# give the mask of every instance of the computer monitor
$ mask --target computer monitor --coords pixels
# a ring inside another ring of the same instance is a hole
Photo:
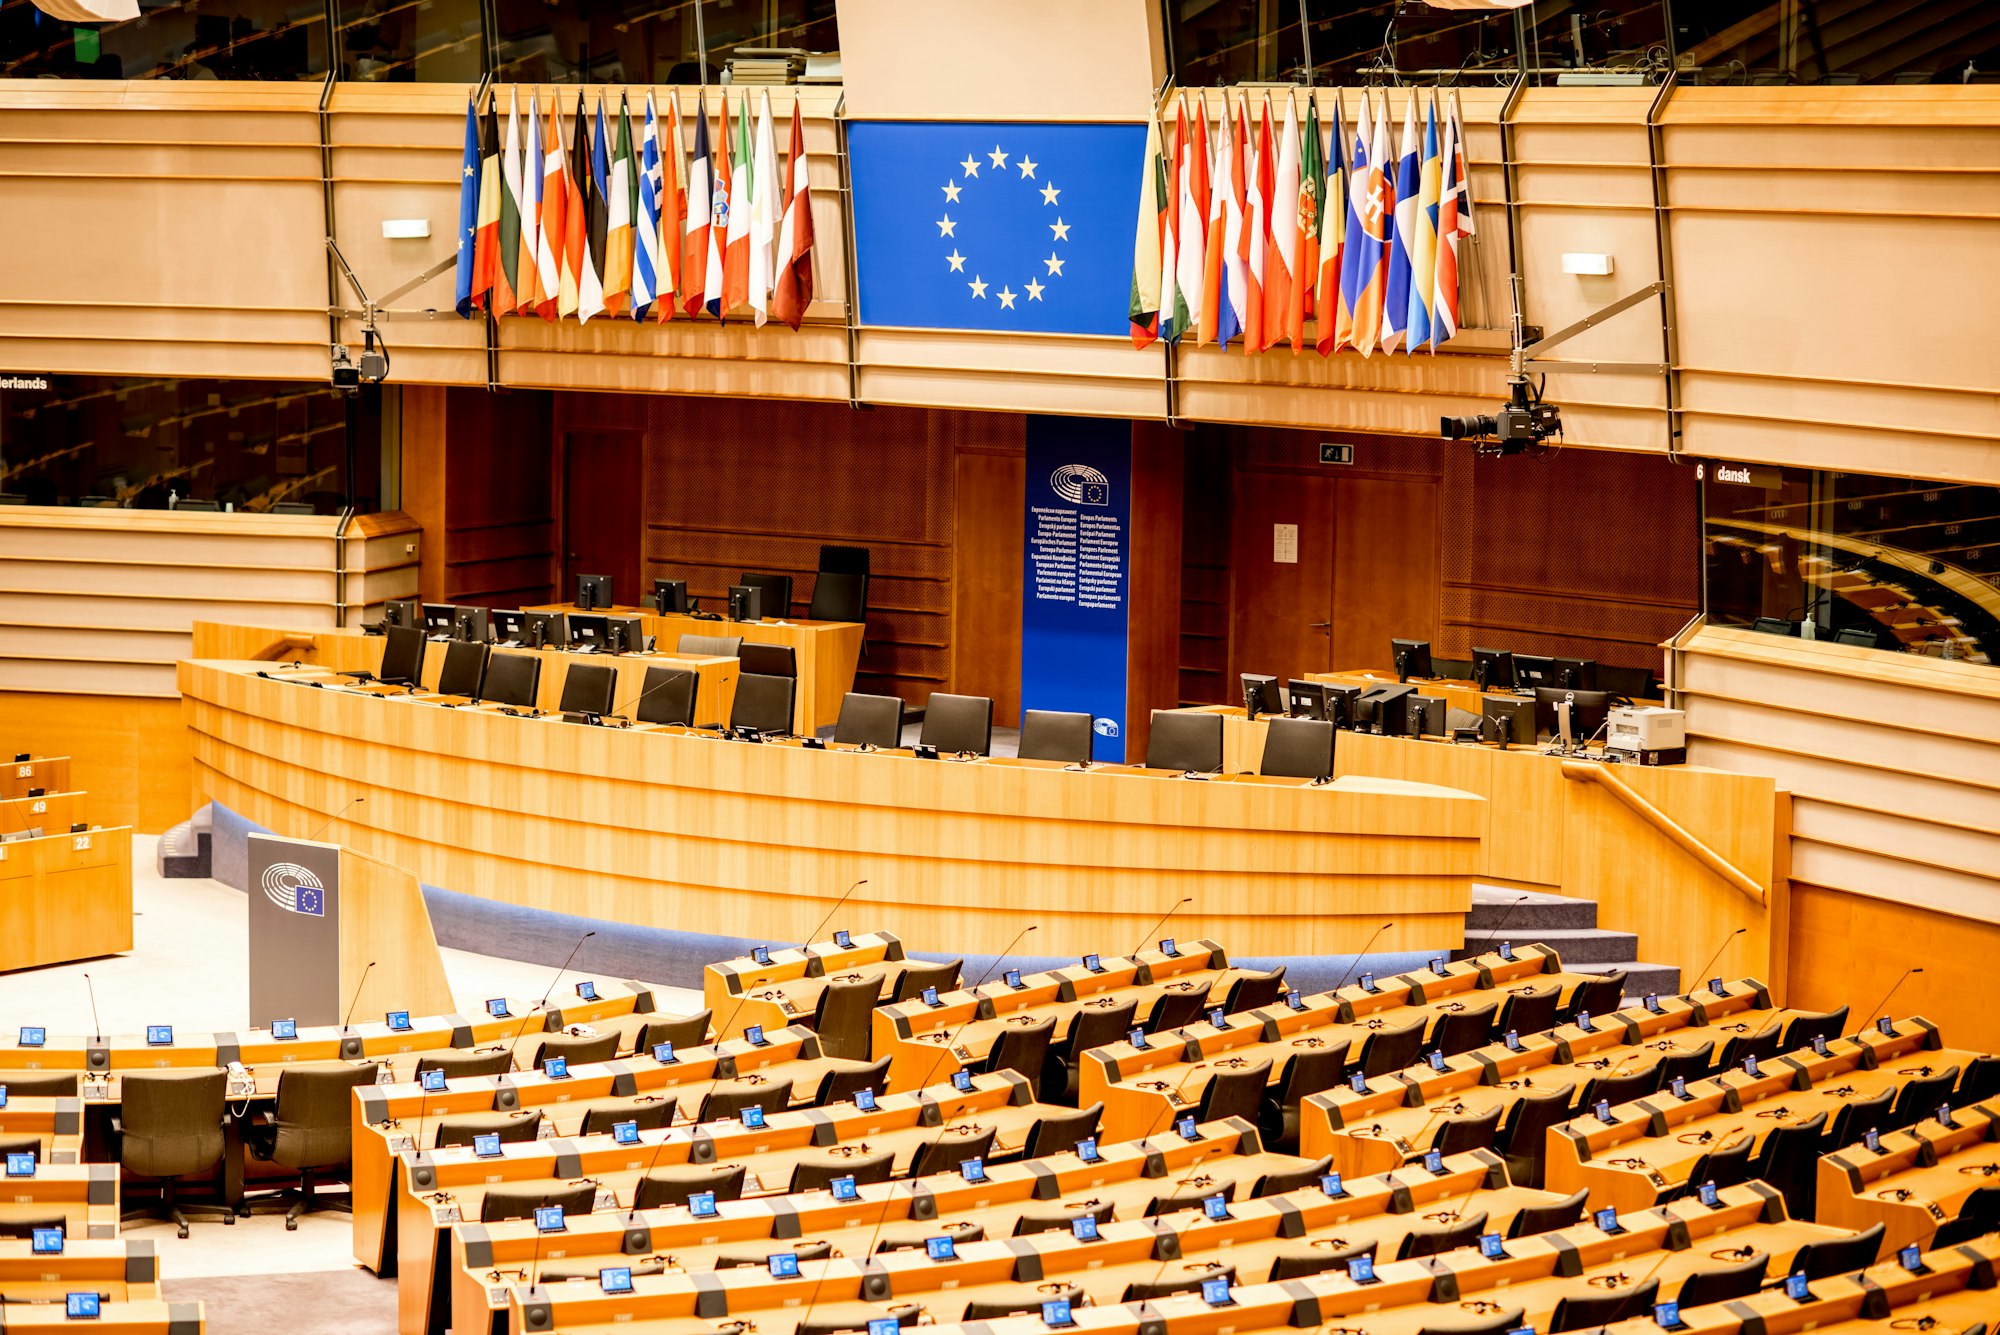
[[[662,614],[686,614],[688,607],[686,580],[654,579],[653,584],[653,597],[658,612]]]
[[[1290,716],[1318,720],[1326,720],[1328,704],[1326,684],[1294,679],[1288,682],[1287,712]]]
[[[1502,745],[1534,745],[1536,738],[1535,716],[1536,702],[1515,697],[1493,696],[1482,700],[1481,738]]]
[[[488,608],[461,605],[455,609],[453,624],[454,637],[462,641],[485,644],[490,638],[490,613]]]
[[[1843,628],[1835,631],[1833,638],[1833,643],[1855,647],[1874,648],[1878,646],[1879,638],[1875,630],[1864,628]]]
[[[547,648],[565,647],[568,643],[565,613],[524,612],[525,623],[522,643]]]
[[[610,646],[608,626],[609,618],[601,614],[569,613],[566,618],[569,644],[571,648],[608,651]]]
[[[1646,668],[1624,668],[1606,664],[1598,664],[1596,688],[1631,701],[1658,698],[1651,669]]]
[[[1356,725],[1356,705],[1363,689],[1357,686],[1323,683],[1325,706],[1324,717],[1338,729],[1353,729]]]
[[[427,634],[449,636],[453,633],[454,625],[455,604],[422,604],[423,627]]]
[[[422,604],[417,600],[391,600],[385,604],[382,619],[382,625],[408,628],[417,628],[423,624],[423,613]]]
[[[1408,707],[1405,701],[1416,693],[1414,687],[1399,684],[1378,686],[1362,692],[1355,703],[1355,730],[1387,735],[1404,735],[1408,723]]]
[[[522,644],[527,638],[527,614],[517,610],[494,610],[490,616],[493,639],[497,642],[514,645]]]
[[[1513,655],[1514,673],[1514,688],[1517,693],[1529,695],[1537,688],[1556,684],[1553,674],[1554,660],[1549,656],[1524,654],[1517,652]]]
[[[1539,687],[1535,696],[1535,720],[1538,736],[1555,737],[1560,735],[1558,706],[1566,700],[1571,704],[1571,735],[1576,742],[1585,742],[1596,736],[1605,727],[1610,701],[1608,692]]]
[[[1249,718],[1255,720],[1259,715],[1280,712],[1277,689],[1278,679],[1274,676],[1243,673],[1240,677],[1245,708]]]
[[[738,584],[727,586],[728,620],[741,622],[748,621],[760,621],[762,617],[762,590],[756,587]]]
[[[612,579],[609,575],[591,574],[579,574],[576,578],[576,606],[587,611],[594,609],[608,609],[613,605],[612,590]]]
[[[1414,695],[1407,698],[1407,732],[1413,736],[1431,735],[1436,736],[1446,736],[1446,703],[1443,698]]]
[[[1392,660],[1396,665],[1399,681],[1406,681],[1411,678],[1429,679],[1435,676],[1431,661],[1430,642],[1391,638]]]
[[[1512,691],[1515,683],[1515,659],[1511,651],[1475,647],[1472,650],[1472,680],[1482,690]]]
[[[1553,659],[1553,680],[1548,684],[1570,690],[1594,691],[1598,689],[1598,666],[1595,660],[1563,657]]]
[[[1784,636],[1796,636],[1799,631],[1798,624],[1786,618],[1759,616],[1753,622],[1751,628],[1755,632]]]

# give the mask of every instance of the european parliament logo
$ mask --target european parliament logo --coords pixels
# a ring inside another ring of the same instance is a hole
[[[268,900],[283,910],[308,916],[325,916],[324,887],[312,871],[295,863],[273,863],[266,868],[261,877],[261,889]]]
[[[1143,166],[1145,129],[1138,125],[858,122],[848,131],[860,322],[870,326],[1126,336],[1135,219],[1132,183]]]
[[[1105,506],[1110,504],[1110,483],[1108,477],[1098,469],[1087,465],[1067,464],[1056,469],[1050,476],[1050,486],[1059,497],[1077,505]]]

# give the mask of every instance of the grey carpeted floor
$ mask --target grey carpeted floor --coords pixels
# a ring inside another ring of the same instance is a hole
[[[292,1335],[391,1335],[397,1324],[396,1281],[380,1279],[360,1269],[337,1271],[164,1280],[162,1286],[163,1297],[171,1301],[202,1301],[208,1335],[266,1335],[277,1330]]]

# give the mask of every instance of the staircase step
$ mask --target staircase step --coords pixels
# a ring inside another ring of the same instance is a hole
[[[1666,996],[1679,993],[1681,989],[1680,972],[1677,966],[1637,962],[1614,964],[1594,964],[1572,965],[1566,959],[1565,968],[1571,972],[1604,974],[1623,969],[1627,971],[1624,987],[1624,997],[1635,1000],[1650,995]]]
[[[1565,968],[1573,971],[1606,970],[1625,966],[1638,959],[1638,940],[1635,935],[1594,929],[1517,929],[1510,924],[1504,937],[1487,938],[1468,929],[1465,947],[1454,953],[1454,958],[1462,958],[1496,948],[1503,938],[1518,948],[1530,944],[1545,945],[1559,952]]]
[[[1529,929],[1593,929],[1597,923],[1597,905],[1592,901],[1548,894],[1475,886],[1472,893],[1472,907],[1466,918],[1466,936],[1482,938],[1492,932],[1503,931],[1509,939],[1523,939],[1521,933]]]

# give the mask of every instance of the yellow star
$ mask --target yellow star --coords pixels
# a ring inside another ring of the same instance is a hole
[[[940,237],[955,235],[956,220],[952,220],[947,214],[936,223],[940,229]]]
[[[1003,287],[998,294],[1002,309],[1013,309],[1017,295],[1011,289]]]
[[[988,285],[976,274],[974,279],[970,281],[968,285],[974,298],[983,299]]]
[[[474,166],[466,165],[463,169],[463,173],[466,178],[470,178],[474,176],[475,172]]]
[[[952,272],[962,272],[964,257],[955,250],[946,258]]]
[[[1038,165],[1031,158],[1024,156],[1017,165],[1020,170],[1023,179],[1033,178]]]
[[[1067,240],[1070,228],[1060,217],[1051,226],[1055,240],[1062,241]]]
[[[1008,155],[996,144],[995,148],[987,155],[995,169],[1004,168]]]
[[[1051,256],[1044,262],[1050,275],[1055,276],[1062,276],[1064,261],[1059,258],[1052,252]]]
[[[967,178],[978,177],[979,165],[975,157],[969,154],[967,158],[961,165]]]
[[[957,202],[962,188],[955,183],[947,182],[942,188],[948,202]]]
[[[1060,191],[1052,183],[1044,186],[1041,193],[1047,206],[1056,204]]]
[[[1026,285],[1026,292],[1030,300],[1037,301],[1041,300],[1041,294],[1046,286],[1031,278]]]

